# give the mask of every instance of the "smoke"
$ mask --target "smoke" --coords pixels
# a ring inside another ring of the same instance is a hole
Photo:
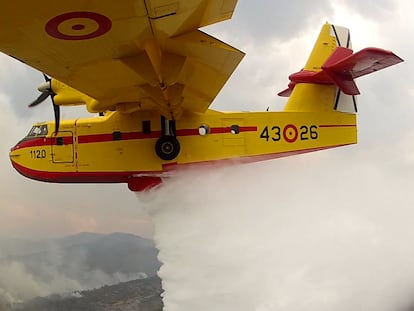
[[[79,273],[83,273],[87,276],[87,280],[81,277],[74,277],[58,270],[56,267],[44,265],[38,269],[42,271],[31,272],[23,263],[16,261],[1,264],[0,271],[1,278],[0,281],[0,306],[3,304],[11,305],[25,301],[38,296],[43,297],[53,294],[59,294],[66,295],[71,292],[101,287],[104,285],[110,285],[118,283],[146,277],[146,275],[140,273],[130,274],[118,272],[111,274],[105,272],[99,269],[94,269],[85,271],[79,266]],[[47,277],[43,277],[46,272]]]
[[[41,249],[40,253],[18,256],[10,256],[3,252],[0,264],[0,305],[11,305],[25,301],[39,296],[44,297],[53,294],[57,294],[66,295],[71,292],[95,288],[147,277],[145,273],[129,273],[117,272],[111,273],[89,265],[90,258],[88,259],[85,253],[86,249],[66,249],[60,246],[56,243],[50,242],[46,249]],[[24,248],[20,251],[24,254]],[[14,250],[17,251],[18,247]]]
[[[143,203],[154,221],[156,244],[160,251],[159,258],[163,265],[159,271],[164,291],[164,311],[204,310],[288,310],[397,310],[411,304],[414,287],[414,239],[412,202],[406,199],[410,187],[396,175],[391,175],[360,155],[353,154],[353,161],[343,160],[349,157],[349,150],[331,153],[321,153],[251,165],[186,173],[169,182],[162,188],[151,194],[151,200]]]
[[[50,294],[77,290],[82,288],[80,284],[75,280],[70,279],[64,275],[59,273],[52,268],[47,268],[52,275],[52,277],[49,281],[43,280],[28,271],[22,263],[14,261],[9,263],[3,264],[0,268],[0,273],[1,277],[0,284],[0,303],[14,304],[37,296],[46,296]]]

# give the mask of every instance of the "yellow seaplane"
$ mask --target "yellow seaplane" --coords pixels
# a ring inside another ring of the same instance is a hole
[[[0,15],[0,51],[44,73],[45,81],[39,88],[41,95],[29,106],[36,106],[51,96],[55,117],[54,121],[35,124],[26,136],[11,149],[10,158],[13,166],[21,175],[40,181],[60,183],[127,183],[130,190],[141,191],[157,186],[177,168],[215,163],[243,163],[271,159],[357,143],[356,106],[355,96],[360,94],[354,79],[401,62],[400,58],[389,51],[376,48],[366,48],[354,54],[348,29],[327,24],[323,26],[310,57],[302,70],[290,76],[289,87],[278,95],[289,97],[283,112],[219,112],[208,108],[244,56],[243,52],[203,32],[199,28],[231,18],[236,5],[237,0],[123,0],[121,4],[110,0],[94,1],[74,0],[68,1],[22,0],[4,2]],[[60,121],[60,106],[83,105],[94,117]]]

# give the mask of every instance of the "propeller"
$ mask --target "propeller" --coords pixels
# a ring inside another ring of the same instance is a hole
[[[60,106],[55,104],[54,97],[56,94],[53,90],[51,84],[51,78],[49,77],[45,74],[43,74],[44,78],[45,78],[45,82],[41,84],[38,88],[38,89],[41,93],[33,102],[28,105],[29,108],[35,107],[43,102],[50,96],[52,103],[54,112],[55,124],[55,133],[58,133],[60,124]]]

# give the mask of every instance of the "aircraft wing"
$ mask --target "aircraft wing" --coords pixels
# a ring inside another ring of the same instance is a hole
[[[184,109],[204,113],[224,85],[243,57],[244,53],[202,32],[198,28],[231,18],[237,0],[123,0],[118,2],[110,0],[91,1],[77,0],[65,1],[21,0],[4,2],[0,11],[0,51],[9,55],[51,76],[61,82],[95,99],[87,109],[94,112],[120,108],[121,106],[147,110],[157,109],[166,116],[178,118]]]

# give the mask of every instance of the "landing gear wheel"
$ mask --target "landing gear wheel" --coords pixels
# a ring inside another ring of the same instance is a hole
[[[155,147],[156,154],[163,160],[169,161],[175,159],[178,155],[180,152],[180,146],[179,142],[176,137],[172,136],[161,136],[157,141]]]

